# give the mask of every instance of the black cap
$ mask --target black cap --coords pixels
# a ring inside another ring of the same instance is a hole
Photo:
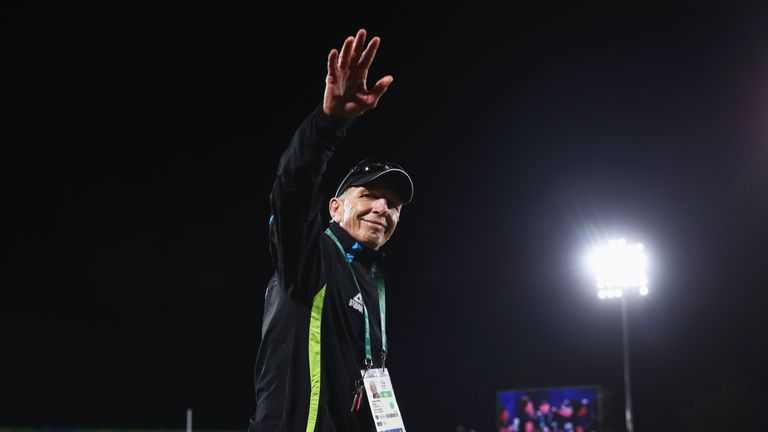
[[[403,204],[409,203],[413,197],[413,184],[410,177],[401,166],[390,162],[378,161],[371,159],[365,159],[354,166],[344,178],[339,185],[336,192],[335,197],[338,197],[346,191],[350,186],[363,186],[374,182],[385,181],[392,187],[399,201]]]

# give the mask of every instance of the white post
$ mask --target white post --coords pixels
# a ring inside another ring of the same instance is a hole
[[[192,432],[192,410],[190,407],[186,412],[186,432]]]
[[[629,353],[629,340],[627,302],[626,297],[622,296],[621,300],[622,314],[623,349],[625,392],[625,420],[627,432],[633,432],[634,430],[633,424],[630,381],[630,374],[629,370],[630,366]]]

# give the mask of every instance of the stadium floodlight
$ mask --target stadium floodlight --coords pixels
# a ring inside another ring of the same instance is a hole
[[[647,273],[648,262],[644,247],[641,243],[631,244],[624,239],[614,239],[601,246],[597,247],[589,253],[587,265],[596,280],[598,298],[602,300],[620,299],[622,310],[622,323],[625,397],[625,419],[627,432],[633,432],[633,426],[629,369],[629,344],[627,306],[626,294],[634,292],[646,297],[649,293]]]
[[[596,248],[588,256],[588,266],[596,278],[599,299],[622,297],[627,289],[638,288],[641,295],[648,295],[648,282],[646,273],[647,263],[644,246],[640,244],[628,244],[625,239],[616,239]]]

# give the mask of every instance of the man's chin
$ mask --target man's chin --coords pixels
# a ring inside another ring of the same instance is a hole
[[[383,234],[376,232],[369,232],[365,234],[365,239],[363,242],[364,245],[368,247],[373,249],[377,249],[385,242]]]

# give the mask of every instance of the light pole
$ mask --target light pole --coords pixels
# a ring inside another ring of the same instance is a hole
[[[590,253],[588,265],[595,276],[598,290],[598,298],[603,299],[619,298],[621,303],[625,400],[625,419],[627,432],[634,432],[631,398],[629,364],[629,341],[627,303],[627,294],[637,293],[642,296],[648,295],[648,281],[646,273],[647,261],[643,244],[629,244],[623,239],[616,239],[596,248]]]

